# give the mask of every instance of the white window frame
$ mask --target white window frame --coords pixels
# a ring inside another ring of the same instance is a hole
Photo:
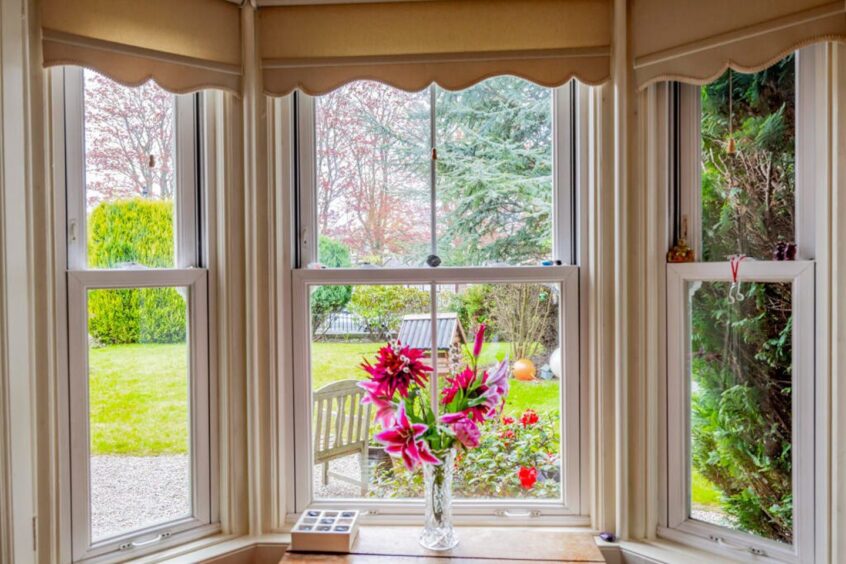
[[[208,298],[208,270],[201,265],[200,213],[203,203],[200,196],[199,96],[176,95],[175,120],[176,182],[174,227],[175,269],[89,269],[87,263],[83,78],[83,68],[61,67],[50,71],[52,111],[56,201],[57,265],[67,273],[60,281],[56,294],[68,304],[57,313],[64,320],[59,349],[67,353],[60,369],[66,381],[59,384],[60,414],[71,425],[59,435],[65,448],[60,449],[60,494],[65,508],[61,515],[61,551],[65,562],[118,562],[186,542],[219,530],[217,508],[212,504],[215,475],[212,471],[211,387],[209,367]],[[191,473],[191,515],[93,543],[90,537],[88,370],[87,294],[90,289],[111,288],[148,288],[153,287],[186,288],[189,356],[189,410]]]
[[[452,267],[397,269],[299,269],[294,271],[294,327],[301,328],[294,333],[294,401],[296,500],[292,511],[297,514],[311,507],[328,508],[343,503],[344,507],[355,507],[372,515],[410,516],[422,514],[424,501],[394,501],[359,499],[349,500],[315,499],[312,490],[312,416],[310,351],[311,337],[309,302],[310,287],[324,284],[390,284],[431,285],[433,323],[437,316],[437,302],[434,285],[481,283],[554,283],[558,285],[562,303],[559,330],[563,358],[560,405],[560,430],[562,454],[562,500],[456,500],[453,511],[457,517],[465,517],[474,522],[483,519],[543,520],[573,516],[578,518],[562,521],[568,524],[585,524],[580,498],[581,470],[580,446],[585,428],[579,403],[582,382],[579,373],[579,305],[578,300],[579,268],[571,266],[552,267],[515,267],[492,269],[469,267]]]
[[[543,523],[567,525],[588,525],[585,489],[588,461],[585,447],[588,433],[587,408],[581,404],[587,389],[586,374],[580,363],[580,269],[577,265],[582,238],[576,231],[576,209],[585,202],[578,187],[585,185],[580,165],[576,162],[575,140],[586,122],[587,104],[575,104],[578,86],[573,82],[553,91],[553,205],[555,210],[553,228],[553,256],[563,261],[564,266],[515,266],[500,268],[472,267],[333,269],[309,269],[304,267],[315,261],[316,219],[314,98],[297,92],[289,128],[296,128],[298,201],[299,205],[294,238],[302,268],[294,268],[292,277],[293,343],[293,367],[288,388],[292,390],[290,403],[281,409],[290,413],[294,429],[288,459],[294,461],[287,477],[294,485],[286,499],[287,519],[292,519],[307,508],[343,505],[364,510],[369,521],[395,523],[419,518],[423,511],[423,500],[314,499],[312,489],[311,392],[309,291],[312,286],[324,284],[431,284],[433,320],[437,315],[436,285],[463,283],[555,283],[559,285],[562,307],[560,331],[564,361],[561,391],[562,496],[560,500],[455,500],[455,521],[468,524],[523,523]]]
[[[577,83],[573,79],[565,85],[552,90],[552,104],[553,124],[552,133],[553,171],[553,246],[551,259],[559,260],[564,264],[573,265],[577,264],[579,238],[576,233],[576,211],[579,204],[576,145],[577,123],[585,123],[577,113],[588,109],[577,103]],[[315,142],[315,98],[298,91],[295,95],[295,111],[297,122],[297,190],[299,207],[296,224],[298,229],[297,248],[299,255],[298,266],[305,267],[317,261],[317,208]],[[434,158],[430,166],[430,187],[433,205],[436,197],[436,168]],[[437,144],[434,128],[436,107],[431,102],[430,109],[431,130],[430,139],[436,150]],[[436,254],[436,240],[432,234],[431,252]],[[431,101],[435,98],[434,85],[429,89]]]
[[[792,457],[792,479],[794,495],[794,543],[788,545],[690,518],[690,401],[689,388],[690,376],[689,351],[690,347],[689,290],[691,284],[709,281],[732,282],[730,264],[726,262],[671,264],[667,267],[668,326],[667,440],[668,444],[668,529],[706,539],[713,545],[760,557],[772,557],[778,560],[807,563],[813,560],[814,511],[814,263],[810,261],[743,261],[738,278],[741,283],[758,282],[784,282],[792,284]]]
[[[663,537],[735,557],[742,555],[760,561],[813,563],[819,542],[815,527],[819,513],[816,508],[822,488],[815,486],[821,438],[815,428],[819,398],[819,374],[815,359],[818,329],[816,296],[820,283],[816,278],[814,231],[817,193],[825,188],[817,177],[821,128],[816,127],[825,108],[814,107],[815,89],[820,88],[818,45],[797,50],[796,65],[796,237],[798,261],[746,260],[740,268],[739,280],[749,282],[787,282],[792,284],[793,297],[792,366],[793,371],[792,420],[794,532],[793,544],[788,545],[743,532],[690,519],[690,495],[689,342],[689,284],[702,281],[732,281],[729,262],[701,262],[666,265],[667,289],[667,356],[664,459],[666,463],[665,490],[666,507],[662,512],[658,533]],[[701,231],[700,86],[678,85],[678,111],[669,122],[677,124],[670,159],[677,173],[678,193],[669,195],[671,204],[677,206],[679,220],[686,217],[688,226],[687,241],[700,259],[702,250]]]

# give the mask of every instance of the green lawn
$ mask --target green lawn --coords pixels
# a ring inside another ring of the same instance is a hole
[[[187,354],[184,344],[164,345],[110,345],[90,350],[90,385],[92,454],[152,455],[186,453],[188,449]],[[332,381],[351,378],[360,379],[366,375],[359,367],[364,357],[372,359],[381,345],[377,343],[321,343],[313,344],[312,366],[314,379],[313,390]],[[504,414],[519,416],[525,409],[532,408],[539,412],[559,409],[559,381],[520,382],[514,379]],[[481,359],[482,365],[491,365],[506,354],[508,343],[487,343]]]
[[[185,344],[160,345],[156,344],[136,345],[111,346],[91,349],[89,355],[92,454],[152,455],[186,453],[188,449],[187,353]]]
[[[691,483],[692,492],[691,493],[691,500],[694,505],[703,506],[714,511],[722,511],[721,494],[715,485],[695,470],[692,470]]]

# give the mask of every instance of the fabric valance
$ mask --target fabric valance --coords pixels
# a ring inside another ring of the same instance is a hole
[[[711,0],[704,2],[698,0],[635,0],[633,4],[631,26],[635,78],[639,89],[657,81],[674,80],[696,84],[709,83],[729,67],[742,72],[755,72],[771,65],[792,51],[811,43],[846,39],[846,3],[814,0]]]
[[[353,80],[366,79],[377,80],[405,90],[417,91],[434,82],[448,89],[461,89],[492,76],[507,74],[519,76],[546,86],[560,85],[575,77],[588,84],[597,84],[610,78],[611,0],[424,0],[413,2],[367,3],[273,6],[258,8],[258,28],[265,92],[274,95],[284,95],[298,88],[310,94],[322,94]]]
[[[219,88],[238,93],[241,87],[241,57],[240,8],[235,4],[218,0],[74,0],[42,0],[41,7],[44,66],[77,65],[92,69],[126,85],[137,85],[152,79],[169,91],[181,93],[207,88]]]

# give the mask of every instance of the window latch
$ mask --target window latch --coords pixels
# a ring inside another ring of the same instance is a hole
[[[715,535],[709,535],[709,539],[715,542],[721,547],[735,551],[748,553],[757,556],[766,556],[766,552],[759,548],[752,546],[744,546],[728,542],[725,538]]]
[[[535,518],[540,517],[541,513],[539,510],[523,511],[497,510],[494,512],[497,517],[514,518]]]
[[[120,551],[124,551],[142,547],[154,544],[159,542],[171,536],[173,532],[169,531],[165,531],[154,537],[145,541],[134,541],[122,544],[118,547]]]
[[[68,230],[68,235],[70,242],[77,242],[77,220],[73,219],[69,221]]]

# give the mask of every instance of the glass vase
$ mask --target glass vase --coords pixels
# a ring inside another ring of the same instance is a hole
[[[438,458],[443,462],[439,465],[423,464],[424,478],[425,514],[424,528],[420,536],[420,543],[424,548],[437,551],[449,550],[458,544],[458,539],[452,524],[452,486],[456,451],[453,448]]]

